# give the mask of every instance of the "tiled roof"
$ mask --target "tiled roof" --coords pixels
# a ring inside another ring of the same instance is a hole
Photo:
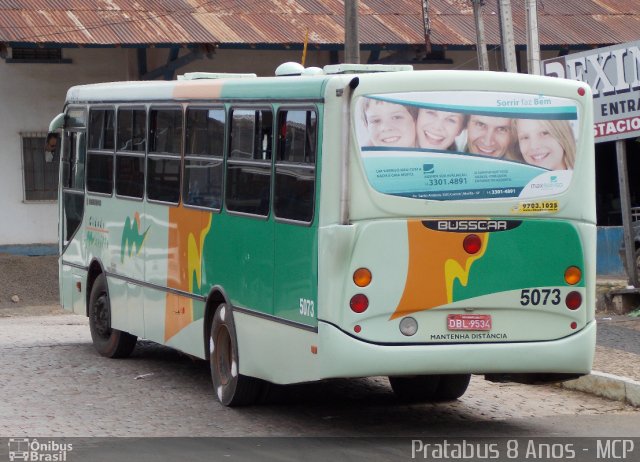
[[[0,43],[66,44],[84,46],[198,44],[217,44],[221,46],[284,46],[302,43],[308,29],[310,44],[318,46],[340,45],[344,39],[344,3],[339,0],[63,0],[0,0]],[[637,0],[538,0],[540,45],[604,45],[638,40],[640,28],[640,9]],[[362,45],[419,45],[424,43],[422,0],[360,0],[360,40]],[[475,29],[471,0],[429,0],[432,45],[469,47],[475,45]],[[487,44],[499,44],[497,0],[487,0],[483,10]],[[524,0],[512,0],[516,43],[525,44]]]

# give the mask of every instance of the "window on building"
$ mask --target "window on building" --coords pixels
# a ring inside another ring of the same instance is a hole
[[[184,172],[184,183],[183,200],[185,204],[214,209],[220,209],[222,196],[223,160],[225,129],[225,112],[223,108],[189,108],[186,113],[186,138]]]
[[[308,223],[312,221],[314,208],[315,176],[317,121],[315,112],[310,110],[285,110],[278,113],[278,143],[275,167],[274,212],[276,217],[284,219],[304,222]]]
[[[226,187],[226,210],[255,215],[264,216],[269,215],[270,200],[271,154],[273,143],[273,115],[270,110],[256,109],[237,109],[232,111],[230,118],[231,122],[230,143],[229,154],[227,164]]]
[[[59,162],[59,154],[46,156],[44,148],[46,138],[46,134],[22,134],[22,148],[23,166],[25,201],[55,201],[57,198],[58,180]]]
[[[50,48],[28,47],[11,47],[11,58],[6,59],[6,63],[49,63],[64,64],[71,63],[72,59],[63,59],[62,48]]]

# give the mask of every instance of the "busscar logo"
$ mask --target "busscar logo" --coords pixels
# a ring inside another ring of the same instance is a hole
[[[141,234],[140,233],[141,225],[139,213],[136,212],[132,221],[127,215],[124,225],[121,243],[121,262],[124,262],[125,254],[130,258],[133,254],[138,255],[143,245],[150,227]]]
[[[431,220],[423,221],[423,224],[426,228],[437,231],[454,232],[492,232],[507,231],[518,227],[522,222],[518,220],[498,220],[476,219],[468,219],[464,220]]]
[[[60,443],[52,440],[48,440],[44,442],[38,441],[37,439],[23,438],[9,438],[8,447],[9,445],[9,459],[11,462],[19,460],[34,462],[63,462],[67,461],[68,453],[74,449],[72,443]]]

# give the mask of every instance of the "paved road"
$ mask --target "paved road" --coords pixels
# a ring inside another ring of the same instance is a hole
[[[493,384],[475,376],[466,395],[452,403],[406,405],[397,403],[385,378],[331,381],[288,387],[280,403],[239,409],[224,408],[213,398],[207,364],[150,342],[140,342],[131,359],[111,360],[98,356],[91,344],[86,318],[73,315],[0,318],[0,392],[0,436],[13,437],[38,435],[59,436],[450,436],[540,435],[561,436],[636,436],[640,411],[620,403],[554,387],[536,387],[513,384]]]
[[[640,318],[630,318],[626,316],[614,316],[612,317],[606,317],[598,319],[598,328],[597,341],[598,345],[621,350],[640,356]]]

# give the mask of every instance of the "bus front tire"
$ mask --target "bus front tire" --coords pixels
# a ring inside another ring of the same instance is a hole
[[[389,381],[392,389],[398,400],[408,403],[434,401],[437,397],[437,393],[440,381],[440,375],[425,375],[421,376],[412,376],[408,377],[400,376],[390,376]]]
[[[212,320],[210,341],[209,345],[212,382],[218,399],[223,405],[233,407],[253,404],[262,392],[262,382],[256,378],[245,376],[239,373],[239,361],[237,336],[232,312],[225,304],[221,304],[217,309]]]
[[[441,375],[437,390],[436,391],[436,400],[447,401],[455,400],[461,397],[466,391],[470,382],[471,374],[455,374],[451,375]]]
[[[91,335],[94,347],[100,355],[111,358],[121,358],[128,357],[135,347],[137,341],[137,337],[126,332],[111,328],[111,309],[107,286],[106,277],[101,273],[96,279],[91,290],[89,302],[89,322]]]

